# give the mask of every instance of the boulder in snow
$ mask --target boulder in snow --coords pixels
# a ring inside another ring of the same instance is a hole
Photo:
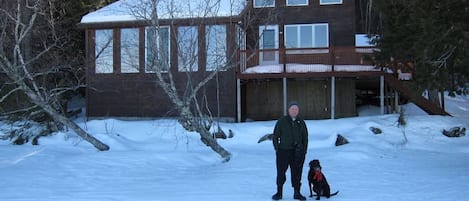
[[[349,142],[346,138],[339,134],[337,135],[337,139],[335,143],[335,146],[340,146],[346,144],[350,143]]]
[[[460,137],[465,136],[465,132],[466,128],[462,127],[464,128],[458,127],[454,127],[449,130],[450,131],[444,130],[442,131],[443,135],[447,136],[448,137]]]

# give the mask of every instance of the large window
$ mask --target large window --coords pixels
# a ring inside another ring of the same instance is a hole
[[[328,33],[328,24],[304,24],[300,25],[285,25],[285,48],[316,48],[327,47],[329,46]]]
[[[303,6],[308,5],[308,1],[310,0],[288,0],[286,1],[288,6]]]
[[[165,72],[169,70],[170,62],[170,38],[169,27],[147,27],[146,30],[146,45],[145,49],[146,53],[145,54],[146,58],[145,69],[146,72]]]
[[[121,72],[124,73],[135,73],[139,72],[139,29],[135,28],[127,28],[125,29],[121,29]]]
[[[206,49],[207,53],[206,62],[206,71],[224,70],[226,69],[227,57],[226,53],[227,49],[226,42],[226,25],[214,25],[212,26],[206,26],[206,37],[205,35],[206,43]]]
[[[335,4],[342,4],[343,2],[343,0],[320,0],[320,5],[324,5]]]
[[[194,26],[184,26],[182,27],[178,27],[178,70],[181,72],[191,72],[198,71],[198,27]]]
[[[95,72],[98,73],[113,73],[113,30],[109,29],[105,29],[107,30],[96,30],[95,35]]]
[[[274,7],[275,5],[275,0],[254,0],[254,7]]]

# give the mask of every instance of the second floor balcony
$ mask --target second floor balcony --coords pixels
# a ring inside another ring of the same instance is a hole
[[[374,47],[341,47],[315,48],[290,48],[268,49],[244,50],[240,50],[238,56],[239,63],[237,73],[238,78],[244,79],[255,78],[268,78],[291,77],[303,77],[340,76],[348,76],[371,75],[382,74],[386,68],[374,66],[370,59],[372,56],[373,51],[379,51]]]

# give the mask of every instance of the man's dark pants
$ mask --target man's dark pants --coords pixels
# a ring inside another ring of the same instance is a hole
[[[291,179],[292,186],[296,189],[299,189],[301,185],[301,178],[305,156],[305,152],[302,150],[286,150],[278,149],[276,152],[277,179],[277,185],[282,187],[286,180],[286,176],[285,174],[289,166],[290,167]]]

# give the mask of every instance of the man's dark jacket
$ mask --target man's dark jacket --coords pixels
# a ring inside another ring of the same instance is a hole
[[[306,152],[308,144],[308,133],[306,125],[303,119],[297,117],[294,121],[290,116],[286,115],[288,116],[281,117],[277,122],[274,129],[273,139],[273,143],[275,150],[281,149],[283,150],[287,150],[300,149]]]

